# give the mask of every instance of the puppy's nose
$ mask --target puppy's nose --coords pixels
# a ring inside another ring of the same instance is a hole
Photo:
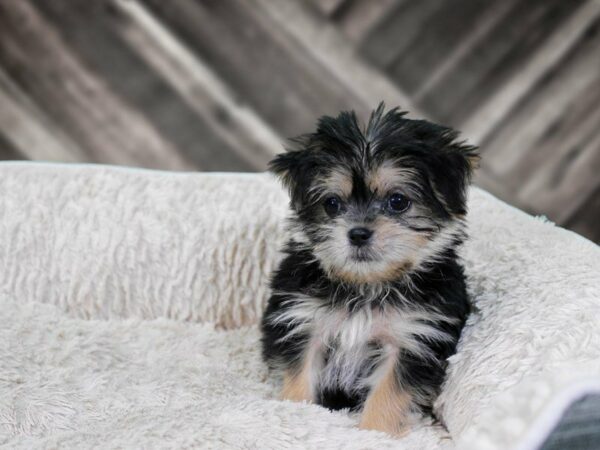
[[[348,233],[348,236],[351,243],[357,246],[361,246],[366,244],[373,233],[372,231],[366,228],[362,227],[352,228]]]

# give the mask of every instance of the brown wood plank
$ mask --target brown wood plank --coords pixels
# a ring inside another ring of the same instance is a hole
[[[487,97],[501,87],[521,66],[569,16],[581,4],[580,0],[565,1],[561,0],[530,0],[526,2],[518,2],[480,42],[455,66],[455,70],[450,71],[433,86],[420,99],[419,103],[425,110],[430,111],[443,122],[456,126],[460,125],[482,105]]]
[[[598,94],[597,90],[600,73],[596,70],[600,65],[600,35],[597,31],[600,26],[598,19],[581,38],[574,47],[574,51],[557,64],[552,72],[547,73],[545,77],[497,128],[482,145],[484,156],[482,163],[491,169],[498,177],[510,179],[511,173],[516,173],[515,179],[510,180],[521,184],[523,173],[518,171],[520,166],[534,170],[533,161],[545,162],[549,156],[555,154],[559,159],[565,155],[560,150],[560,142],[565,142],[569,132],[582,123],[569,120],[569,115],[572,114],[585,120],[589,116],[588,108],[597,109],[592,101]],[[556,140],[544,142],[544,136],[552,136],[554,130],[561,121],[565,126]],[[531,152],[535,152],[532,160],[523,159]],[[562,149],[568,151],[569,143]],[[544,159],[539,152],[545,152]],[[581,133],[574,133],[575,138]],[[547,144],[552,146],[541,146]]]
[[[258,10],[252,2],[237,2],[230,0],[210,1],[195,3],[178,0],[167,2],[155,0],[144,0],[156,14],[227,83],[238,96],[246,101],[279,133],[287,137],[297,135],[313,128],[316,116],[327,113],[333,114],[343,109],[349,109],[361,104],[355,93],[343,85],[310,54],[304,51],[297,41],[284,32],[268,15]]]
[[[345,86],[348,90],[355,93],[357,99],[350,108],[357,110],[358,115],[365,118],[380,101],[385,101],[388,106],[398,106],[411,112],[413,116],[424,117],[423,113],[414,106],[408,96],[394,85],[382,72],[368,64],[356,54],[355,50],[335,27],[311,13],[302,3],[294,2],[272,2],[268,0],[248,0],[255,6],[279,25],[294,39],[302,46],[300,51],[312,54],[336,80],[338,84]]]
[[[340,28],[344,35],[348,37],[352,42],[357,43],[363,40],[365,36],[373,30],[377,25],[392,9],[398,5],[399,0],[349,0],[344,3],[344,8],[338,8],[332,19],[334,24]]]
[[[56,125],[51,118],[44,114],[18,86],[0,68],[0,130],[4,136],[4,142],[10,142],[10,147],[24,159],[71,162],[82,161],[88,161],[86,156]]]
[[[488,97],[482,105],[474,111],[461,127],[475,142],[483,142],[506,117],[534,88],[539,82],[557,67],[578,44],[585,33],[590,28],[600,15],[600,3],[595,0],[588,0],[583,6],[576,10],[568,20],[554,32],[538,50],[514,72],[510,79],[505,82],[501,88]]]
[[[186,160],[205,170],[242,170],[263,169],[266,165],[264,158],[253,161],[242,158],[222,135],[186,103],[185,99],[148,64],[140,53],[151,51],[147,42],[132,48],[120,35],[133,27],[131,20],[108,2],[98,1],[91,4],[61,0],[49,2],[36,0],[35,5],[56,28],[75,53],[97,77],[102,80],[119,99],[141,115],[184,156]],[[218,111],[216,105],[207,105],[214,112]]]
[[[399,3],[392,8],[384,19],[364,37],[358,48],[361,54],[378,67],[386,69],[396,61],[397,57],[408,49],[415,38],[424,32],[423,24],[437,11],[443,7],[445,2],[436,0],[428,0],[412,1],[408,0]]]
[[[24,155],[19,152],[18,148],[14,146],[12,142],[3,133],[0,127],[0,160],[4,161],[9,160],[21,160],[28,159]]]
[[[600,75],[594,81],[590,82],[587,89],[579,90],[573,98],[567,99],[558,114],[549,115],[542,110],[535,110],[536,116],[542,120],[533,124],[527,121],[523,129],[513,130],[520,134],[529,132],[531,137],[535,136],[535,128],[541,135],[534,141],[522,137],[521,142],[517,141],[514,145],[522,145],[523,151],[515,152],[499,163],[504,168],[503,179],[512,186],[520,185],[537,172],[544,172],[565,164],[574,150],[581,147],[595,135],[600,127]],[[497,161],[495,154],[490,156],[490,162]],[[495,142],[496,146],[504,150],[500,142]],[[529,148],[527,142],[533,142]],[[544,117],[548,117],[547,121],[543,121]],[[546,91],[540,95],[545,96]],[[531,130],[526,126],[530,124]],[[507,166],[508,161],[511,165]]]
[[[491,136],[489,145],[484,145],[483,166],[494,171],[504,184],[513,188],[513,202],[533,212],[544,214],[557,223],[564,224],[580,208],[582,203],[596,189],[600,182],[600,110],[597,106],[600,100],[600,75],[596,69],[600,64],[600,34],[592,31],[575,47],[576,51],[560,64],[555,72],[549,75],[503,125],[501,131]]]
[[[119,32],[124,38],[152,68],[166,80],[180,96],[198,115],[201,121],[230,146],[233,151],[253,169],[265,170],[270,159],[282,150],[282,139],[250,109],[239,104],[230,91],[207,66],[178,41],[144,6],[135,1],[116,1],[115,5],[126,18],[127,25],[120,28]],[[233,170],[232,166],[219,162],[221,170]],[[221,148],[220,153],[224,152],[227,148]]]
[[[308,0],[309,4],[318,10],[322,15],[327,16],[331,16],[335,14],[345,3],[348,3],[352,0]]]
[[[389,74],[399,85],[409,92],[413,93],[417,100],[427,96],[428,92],[432,89],[460,63],[461,58],[457,58],[453,53],[457,52],[462,56],[483,39],[493,26],[513,7],[516,0],[511,0],[484,2],[480,0],[462,0],[459,7],[455,2],[441,2],[441,7],[428,17],[424,21],[419,32],[389,66]],[[444,67],[449,60],[455,62],[448,67]],[[388,45],[394,45],[391,41]]]
[[[13,2],[0,2],[0,64],[4,66],[8,75],[45,111],[51,116],[86,153],[92,161],[175,169],[189,169],[194,167],[179,156],[175,150],[139,112],[133,110],[112,93],[109,88],[79,61],[70,51],[68,46],[27,1]]]
[[[500,179],[495,176],[486,166],[480,166],[475,172],[472,181],[474,185],[483,189],[486,190],[502,200],[513,205],[514,206],[522,209],[526,209],[524,205],[519,204],[515,199],[514,193],[510,187]]]
[[[573,215],[564,225],[566,227],[584,236],[600,245],[600,185],[579,208]]]
[[[600,186],[600,121],[596,127],[595,133],[585,136],[574,146],[570,148],[568,153],[560,158],[554,155],[550,164],[547,164],[544,170],[535,172],[519,191],[518,196],[521,201],[530,205],[536,210],[542,212],[558,223],[564,223],[577,211],[588,196]]]

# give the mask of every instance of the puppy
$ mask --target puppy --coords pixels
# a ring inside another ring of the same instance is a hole
[[[331,409],[349,408],[361,411],[360,427],[402,436],[422,413],[432,413],[432,406],[444,379],[447,358],[454,353],[469,310],[464,273],[455,251],[465,238],[466,191],[477,156],[476,149],[456,140],[458,134],[451,129],[422,120],[410,120],[396,108],[385,113],[383,103],[372,114],[365,130],[361,129],[353,112],[343,112],[337,117],[320,117],[316,132],[295,139],[296,148],[277,156],[269,166],[290,191],[292,216],[289,225],[289,240],[283,249],[284,258],[271,278],[272,293],[262,320],[262,352],[269,366],[284,371],[283,399],[313,402]]]

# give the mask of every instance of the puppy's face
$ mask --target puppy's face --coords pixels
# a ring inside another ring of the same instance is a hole
[[[310,249],[331,278],[351,283],[374,283],[395,280],[442,257],[462,239],[465,208],[465,190],[469,180],[472,160],[476,157],[474,149],[454,142],[456,132],[427,122],[404,119],[402,113],[392,110],[384,115],[382,106],[373,113],[365,132],[361,131],[353,113],[343,113],[336,118],[321,117],[316,132],[299,139],[300,149],[280,155],[271,163],[271,169],[281,177],[290,191],[292,208],[295,212],[294,239]]]

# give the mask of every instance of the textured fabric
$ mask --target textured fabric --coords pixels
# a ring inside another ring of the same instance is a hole
[[[267,295],[268,275],[276,262],[287,212],[285,196],[271,177],[239,174],[187,174],[97,166],[41,165],[21,163],[0,164],[0,222],[3,227],[0,261],[7,269],[0,274],[0,288],[23,301],[39,301],[58,305],[74,317],[103,319],[136,317],[146,319],[164,317],[179,320],[211,322],[226,328],[256,323]]]
[[[383,434],[355,429],[357,418],[344,412],[330,412],[317,406],[277,401],[278,382],[260,362],[257,322],[268,293],[268,275],[278,260],[287,200],[285,194],[268,175],[167,173],[107,167],[9,163],[0,165],[0,442],[14,447],[51,446],[87,447],[101,445],[113,447],[199,446],[211,448],[452,448],[503,449],[517,446],[557,393],[573,382],[600,376],[600,251],[595,244],[542,220],[533,218],[474,188],[469,195],[471,238],[462,251],[475,307],[455,356],[450,359],[449,377],[437,406],[450,434],[426,421],[406,437],[396,441]]]

